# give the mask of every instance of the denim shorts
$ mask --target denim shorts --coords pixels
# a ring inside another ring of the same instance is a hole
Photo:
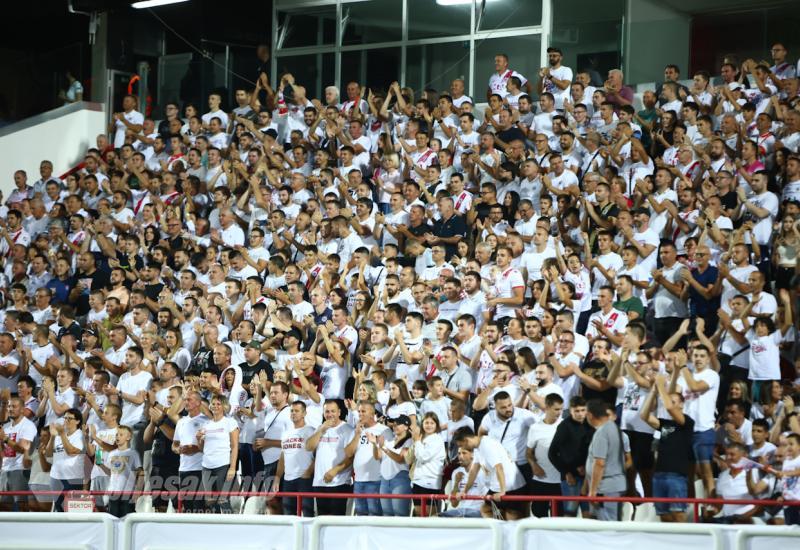
[[[692,445],[692,457],[695,463],[710,463],[712,459],[716,438],[716,432],[712,429],[701,432],[696,432],[693,434]]]
[[[653,477],[652,484],[653,496],[657,498],[687,498],[688,494],[687,477],[676,473],[668,472],[656,472]],[[686,503],[673,503],[655,502],[655,508],[658,515],[662,515],[673,512],[684,512],[686,509]]]

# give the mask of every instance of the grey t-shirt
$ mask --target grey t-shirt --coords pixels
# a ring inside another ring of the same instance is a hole
[[[595,458],[605,459],[605,467],[602,479],[598,487],[598,494],[621,492],[626,490],[626,478],[624,470],[623,455],[621,432],[613,421],[609,421],[595,431],[590,444],[585,468],[587,477],[590,481]]]

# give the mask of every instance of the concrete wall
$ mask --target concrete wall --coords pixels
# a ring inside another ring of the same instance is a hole
[[[663,79],[663,69],[666,64],[676,64],[681,68],[682,78],[687,78],[690,47],[690,29],[691,17],[654,0],[626,0],[624,68],[626,82],[637,83],[659,81]]]
[[[26,171],[31,184],[39,179],[39,163],[46,159],[53,163],[55,176],[62,174],[81,161],[88,148],[95,146],[95,137],[106,130],[106,120],[102,104],[96,103],[82,102],[58,108],[3,128],[0,132],[0,189],[6,199],[14,189],[13,176],[15,171],[21,169]]]

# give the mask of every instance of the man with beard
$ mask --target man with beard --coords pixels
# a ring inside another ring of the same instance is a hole
[[[563,398],[563,392],[560,386],[554,382],[555,374],[554,366],[544,362],[537,365],[535,369],[520,379],[520,386],[523,391],[523,394],[518,401],[517,405],[528,409],[532,411],[537,421],[540,421],[544,416],[546,405],[545,400],[548,395],[552,394],[556,394]]]
[[[144,290],[146,298],[146,303],[149,309],[154,312],[158,311],[160,307],[159,299],[159,295],[164,287],[164,284],[160,282],[161,264],[152,262],[137,274],[140,279],[138,286]]]
[[[563,56],[561,49],[554,47],[547,48],[548,58],[548,67],[544,67],[539,70],[539,74],[538,93],[547,92],[553,94],[555,101],[555,110],[564,111],[564,100],[569,98],[570,88],[573,78],[573,72],[571,68],[562,65]]]
[[[723,170],[727,170],[732,171],[734,168],[729,159],[726,153],[725,141],[720,137],[713,137],[710,142],[710,149],[708,154],[702,157],[703,163],[707,170],[706,175],[715,174]]]
[[[108,291],[106,295],[106,299],[110,298],[114,298],[119,301],[122,311],[126,311],[130,295],[130,292],[127,286],[126,282],[125,270],[118,267],[111,270]]]

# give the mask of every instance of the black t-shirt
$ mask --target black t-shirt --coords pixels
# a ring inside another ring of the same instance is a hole
[[[239,363],[239,366],[242,372],[242,386],[247,387],[253,378],[258,376],[258,372],[265,371],[268,379],[271,383],[273,381],[274,373],[270,364],[261,358],[256,364],[251,366],[246,362]]]
[[[60,341],[64,335],[68,334],[75,338],[77,342],[81,342],[82,331],[81,327],[77,321],[73,321],[67,328],[62,327],[59,331],[57,336]]]
[[[453,215],[447,220],[440,220],[434,223],[432,230],[433,234],[438,237],[447,238],[457,236],[466,236],[467,230],[467,226],[464,217],[460,215]],[[457,252],[457,245],[454,243],[445,243],[446,257],[448,261]]]
[[[144,290],[146,297],[154,301],[158,301],[159,294],[164,287],[164,283],[158,283],[156,284],[145,284]]]
[[[177,237],[173,238],[167,238],[166,240],[171,252],[173,253],[178,250],[184,249],[186,248],[184,240],[182,236],[178,235]]]
[[[620,209],[615,203],[609,201],[604,207],[596,206],[595,210],[599,217],[605,221],[612,217],[614,218],[618,217]],[[597,251],[597,242],[596,233],[602,228],[595,222],[593,218],[589,217],[589,225],[592,244],[592,251],[596,253]],[[608,229],[612,234],[616,232],[613,226]]]
[[[205,368],[211,368],[216,369],[213,359],[213,349],[203,346],[195,353],[186,375],[195,375],[199,376]]]
[[[119,262],[119,267],[127,271],[131,268],[129,256],[120,251],[117,251],[116,258]],[[141,270],[144,266],[144,261],[141,256],[137,255],[134,258],[135,267],[137,271]]]
[[[181,456],[171,451],[172,440],[167,437],[158,427],[155,431],[152,446],[152,464],[168,472],[177,472]],[[164,424],[174,428],[174,426],[169,418],[164,418]]]
[[[431,226],[424,222],[419,225],[415,227],[408,225],[408,231],[413,235],[417,237],[421,236],[432,231]]]
[[[85,287],[87,281],[91,281],[87,288],[85,288],[79,296],[75,305],[78,316],[85,315],[89,312],[89,298],[90,292],[105,289],[110,283],[110,274],[108,271],[97,269],[90,275],[80,271],[76,272],[70,283],[70,287],[74,288],[79,282],[83,281]]]
[[[614,407],[616,402],[617,392],[617,388],[612,387],[607,390],[599,391],[582,384],[582,395],[587,401],[591,399],[600,399]],[[586,374],[597,380],[605,380],[609,372],[608,366],[604,362],[597,360],[589,360],[583,366],[581,370]]]
[[[473,203],[473,206],[477,213],[477,219],[481,221],[485,221],[488,216],[491,209],[496,204],[490,204],[483,202],[477,204]]]
[[[508,144],[512,141],[516,140],[525,141],[526,137],[524,133],[520,129],[516,127],[512,127],[505,130],[501,131],[497,133],[497,137],[502,141]]]
[[[676,473],[684,476],[688,475],[693,435],[694,421],[688,415],[684,415],[685,421],[682,426],[678,424],[672,419],[659,419],[660,425],[660,436],[655,471],[662,472]]]

